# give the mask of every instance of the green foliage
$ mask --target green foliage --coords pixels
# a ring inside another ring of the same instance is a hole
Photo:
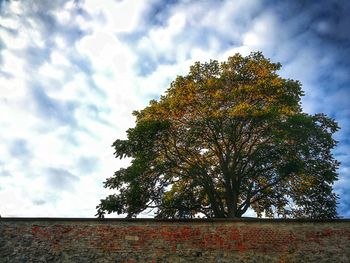
[[[147,209],[154,208],[158,218],[191,218],[197,215],[203,215],[207,217],[240,217],[250,208],[254,209],[258,216],[265,215],[269,217],[285,217],[332,218],[336,217],[336,203],[337,197],[332,191],[333,182],[338,179],[336,170],[339,164],[333,157],[331,151],[337,145],[332,135],[338,128],[336,122],[322,114],[310,115],[302,112],[300,101],[302,95],[301,84],[297,81],[282,78],[275,73],[282,67],[279,63],[273,63],[258,52],[245,57],[236,54],[223,63],[213,60],[208,63],[195,63],[187,76],[178,76],[164,95],[157,101],[151,101],[148,107],[140,111],[135,111],[136,126],[127,130],[127,140],[116,140],[113,145],[116,157],[133,159],[129,168],[119,170],[105,182],[105,187],[117,190],[117,194],[108,196],[97,206],[98,216],[103,217],[105,213],[115,212],[133,217]]]

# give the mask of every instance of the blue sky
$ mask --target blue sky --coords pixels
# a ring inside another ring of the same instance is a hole
[[[52,0],[0,1],[0,216],[35,216],[92,217],[96,212],[95,207],[110,191],[102,187],[102,182],[119,168],[128,164],[128,160],[118,160],[113,157],[112,143],[118,138],[125,138],[125,130],[134,125],[133,110],[145,107],[150,99],[158,98],[168,87],[170,82],[178,75],[186,74],[190,65],[196,61],[223,60],[237,52],[247,56],[251,51],[261,51],[274,62],[281,62],[284,68],[279,72],[283,77],[300,80],[306,94],[303,100],[303,110],[311,114],[322,112],[335,119],[342,128],[335,136],[340,143],[334,152],[337,159],[342,162],[339,171],[339,180],[334,186],[340,197],[338,209],[339,216],[350,217],[350,1],[271,1],[249,0],[215,1],[167,1],[153,0],[145,1]]]

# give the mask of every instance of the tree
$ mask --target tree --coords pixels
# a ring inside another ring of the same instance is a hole
[[[97,206],[97,215],[103,217],[105,213],[115,212],[134,217],[144,210],[154,208],[157,218],[191,218],[197,216],[224,218],[240,217],[251,207],[259,216],[276,217],[336,218],[336,205],[337,195],[333,193],[333,182],[338,179],[336,170],[339,164],[333,157],[331,151],[337,145],[332,135],[338,128],[336,122],[323,114],[310,115],[302,111],[300,99],[303,95],[300,82],[280,77],[276,73],[282,66],[278,63],[273,63],[259,52],[255,52],[246,57],[236,54],[223,63],[213,60],[208,63],[195,63],[187,76],[178,76],[158,102],[153,99],[145,109],[133,113],[136,117],[136,126],[127,130],[127,140],[116,140],[113,145],[116,158],[131,158],[131,165],[118,171],[104,183],[105,187],[117,190],[118,194],[110,195]]]

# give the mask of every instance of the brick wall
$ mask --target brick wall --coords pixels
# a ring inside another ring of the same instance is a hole
[[[0,262],[119,262],[259,262],[350,262],[350,220],[314,221],[286,220],[259,220],[255,219],[227,220],[164,221],[141,219],[134,220],[116,219],[60,219],[0,218]]]

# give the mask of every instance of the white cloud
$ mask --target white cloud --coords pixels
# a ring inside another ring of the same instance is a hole
[[[254,49],[271,48],[271,45],[275,45],[276,43],[275,39],[279,38],[275,36],[276,32],[276,26],[277,24],[273,14],[266,12],[257,17],[254,21],[250,30],[243,34],[243,45],[246,46],[251,47]]]
[[[70,64],[67,58],[62,54],[58,51],[53,51],[50,56],[50,59],[53,65],[65,66],[69,66]]]
[[[105,31],[97,31],[92,34],[85,37],[80,40],[77,44],[77,49],[80,53],[85,55],[89,58],[93,65],[96,72],[104,74],[117,75],[121,76],[126,73],[127,73],[129,65],[133,63],[133,59],[132,54],[127,47],[118,40],[115,35]]]
[[[149,39],[150,43],[141,43],[143,49],[150,49],[155,48],[153,52],[165,52],[166,56],[166,53],[173,49],[173,45],[175,41],[174,39],[178,34],[182,33],[186,23],[186,17],[183,13],[179,13],[173,15],[169,18],[165,27],[160,27],[153,29],[149,30]]]
[[[55,79],[63,79],[65,75],[65,72],[57,67],[53,65],[48,63],[44,63],[38,70],[39,76],[44,77]]]
[[[54,42],[55,40],[55,43],[61,50],[67,48],[67,43],[65,39],[61,36],[56,36]]]
[[[18,78],[22,78],[25,76],[24,61],[19,57],[15,55],[13,51],[5,50],[3,51],[2,52],[2,56],[3,60],[2,65],[2,70],[6,72],[10,72],[12,74],[16,74],[17,79]]]
[[[84,7],[92,16],[97,17],[101,16],[104,18],[101,23],[105,31],[113,33],[122,32],[129,32],[135,29],[141,21],[139,20],[141,14],[145,7],[146,2],[134,0],[126,1],[119,1],[107,0],[103,2],[96,0],[87,0],[84,5]]]

